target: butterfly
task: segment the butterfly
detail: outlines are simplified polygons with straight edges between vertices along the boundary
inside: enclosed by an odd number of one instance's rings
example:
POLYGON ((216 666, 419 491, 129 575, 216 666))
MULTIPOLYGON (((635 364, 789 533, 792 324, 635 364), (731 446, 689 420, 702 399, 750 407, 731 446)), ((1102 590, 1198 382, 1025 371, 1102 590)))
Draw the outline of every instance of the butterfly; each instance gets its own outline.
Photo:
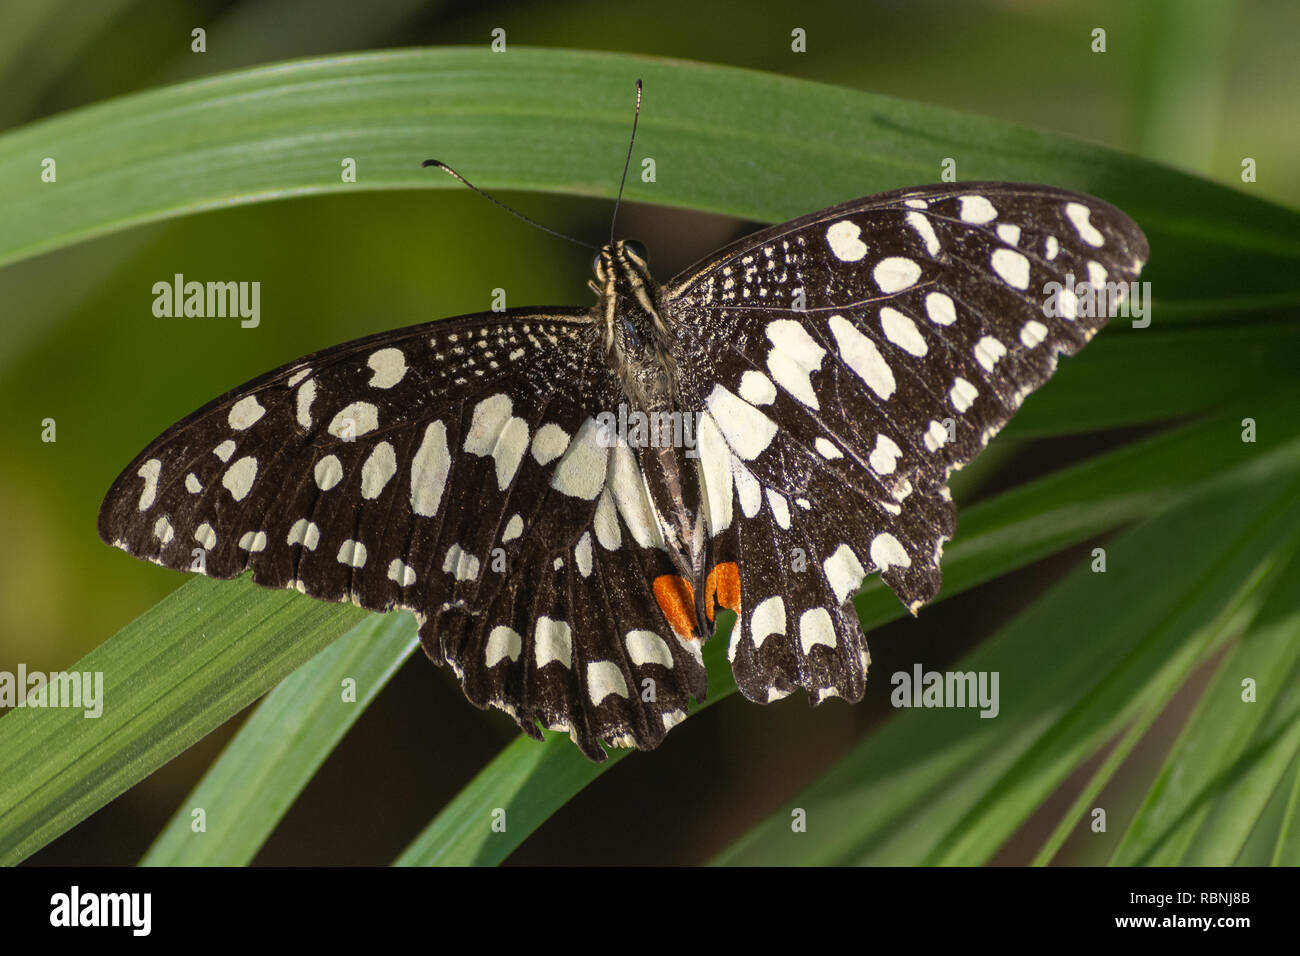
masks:
POLYGON ((126 467, 105 496, 97 526, 103 541, 156 564, 227 580, 251 569, 253 582, 378 611, 412 610, 428 657, 453 669, 471 703, 503 709, 534 739, 546 728, 567 731, 587 758, 605 760, 602 745, 653 749, 707 691, 702 648, 729 609, 735 615, 727 653, 741 694, 763 704, 804 688, 812 701, 863 698, 870 657, 851 600, 868 574, 878 574, 913 613, 938 592, 941 551, 956 525, 947 476, 980 452, 1034 390, 1102 327, 1115 308, 1085 308, 1071 277, 1121 291, 1137 278, 1148 255, 1147 239, 1130 217, 1095 197, 1040 185, 976 181, 906 188, 843 203, 745 236, 660 285, 640 244, 613 238, 595 256, 594 305, 478 313, 373 335, 305 356, 234 389, 167 429, 126 467), (1049 283, 1062 290, 1045 309, 1049 283))

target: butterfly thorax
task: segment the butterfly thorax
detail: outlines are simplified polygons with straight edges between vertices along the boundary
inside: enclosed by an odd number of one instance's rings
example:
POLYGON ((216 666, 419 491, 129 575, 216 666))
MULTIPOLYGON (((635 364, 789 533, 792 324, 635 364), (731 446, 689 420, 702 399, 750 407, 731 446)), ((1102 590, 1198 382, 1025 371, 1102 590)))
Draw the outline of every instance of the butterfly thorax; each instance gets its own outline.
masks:
POLYGON ((706 541, 691 421, 684 429, 678 391, 678 367, 671 354, 675 328, 660 308, 660 286, 650 274, 644 257, 620 239, 602 248, 595 265, 597 281, 590 284, 599 297, 592 316, 602 324, 607 360, 618 376, 629 412, 649 415, 649 432, 635 448, 645 483, 669 554, 687 581, 696 579, 704 566, 706 541))
POLYGON ((646 261, 619 239, 601 249, 595 264, 597 281, 591 284, 599 299, 592 314, 602 324, 607 360, 616 372, 631 403, 640 411, 669 410, 675 403, 676 367, 669 352, 674 330, 661 312, 659 285, 650 274, 646 261))

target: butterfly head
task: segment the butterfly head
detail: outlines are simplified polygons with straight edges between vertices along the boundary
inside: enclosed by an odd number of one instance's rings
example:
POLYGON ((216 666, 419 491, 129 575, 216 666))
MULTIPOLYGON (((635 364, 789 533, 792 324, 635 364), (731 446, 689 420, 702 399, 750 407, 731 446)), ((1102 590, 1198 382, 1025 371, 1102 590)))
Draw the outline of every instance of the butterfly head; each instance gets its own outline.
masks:
POLYGON ((644 246, 633 240, 616 240, 600 249, 593 263, 596 279, 591 285, 598 297, 597 310, 605 326, 606 344, 613 356, 625 356, 633 359, 641 353, 666 344, 669 330, 660 313, 659 287, 649 271, 644 246))

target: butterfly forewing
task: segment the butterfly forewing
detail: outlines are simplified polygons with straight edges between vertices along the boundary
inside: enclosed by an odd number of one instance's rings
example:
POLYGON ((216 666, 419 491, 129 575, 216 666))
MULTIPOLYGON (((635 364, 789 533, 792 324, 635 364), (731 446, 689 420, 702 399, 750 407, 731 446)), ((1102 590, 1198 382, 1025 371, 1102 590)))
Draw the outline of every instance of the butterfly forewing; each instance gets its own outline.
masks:
POLYGON ((1058 353, 1074 353, 1106 322, 1110 312, 1086 308, 1074 291, 1079 282, 1125 284, 1135 279, 1148 254, 1145 238, 1130 218, 1092 197, 1044 187, 997 182, 903 190, 848 203, 746 237, 670 283, 668 299, 679 330, 682 403, 707 411, 722 442, 702 443, 704 481, 712 504, 713 560, 738 564, 742 606, 730 649, 739 688, 752 700, 774 699, 801 685, 816 699, 832 694, 860 699, 867 652, 854 614, 835 613, 868 573, 878 571, 912 611, 937 593, 942 545, 952 534, 956 518, 946 486, 947 475, 977 454, 1056 367, 1058 353), (1052 317, 1046 313, 1053 282, 1064 287, 1052 317))
POLYGON ((453 667, 471 701, 504 709, 533 737, 543 728, 566 729, 590 758, 605 759, 600 741, 650 749, 706 691, 701 649, 724 605, 738 613, 729 651, 739 688, 763 703, 803 686, 814 700, 863 697, 869 658, 850 600, 867 574, 878 572, 913 612, 938 591, 940 550, 956 526, 946 477, 979 451, 1055 368, 1058 353, 1076 351, 1106 322, 1064 292, 1058 318, 1044 313, 1047 284, 1130 282, 1147 256, 1146 241, 1131 219, 1093 198, 1044 187, 980 183, 909 189, 848 203, 754 234, 722 250, 662 288, 649 288, 642 257, 606 246, 597 307, 484 313, 377 335, 311 355, 234 390, 168 430, 127 467, 104 499, 100 536, 136 557, 225 579, 251 568, 254 582, 377 610, 412 609, 428 656, 453 667), (696 418, 695 447, 677 459, 699 496, 674 491, 672 469, 649 482, 641 450, 597 427, 599 416, 635 405, 629 382, 663 382, 628 354, 668 328, 672 411, 696 418))
POLYGON ((697 650, 673 638, 649 593, 649 581, 668 570, 661 548, 639 549, 616 507, 604 508, 606 480, 630 458, 595 443, 590 410, 617 406, 618 390, 584 311, 551 311, 469 316, 375 336, 310 355, 234 390, 168 430, 128 466, 109 491, 99 517, 100 537, 136 556, 176 569, 229 579, 251 568, 254 582, 379 611, 408 607, 419 617, 422 642, 433 659, 453 664, 473 701, 507 709, 530 734, 542 726, 569 729, 590 757, 601 758, 597 738, 652 746, 705 688, 697 650), (602 566, 615 549, 619 559, 610 569, 602 566), (642 700, 647 676, 655 692, 642 700), (610 620, 627 629, 611 634, 610 620))

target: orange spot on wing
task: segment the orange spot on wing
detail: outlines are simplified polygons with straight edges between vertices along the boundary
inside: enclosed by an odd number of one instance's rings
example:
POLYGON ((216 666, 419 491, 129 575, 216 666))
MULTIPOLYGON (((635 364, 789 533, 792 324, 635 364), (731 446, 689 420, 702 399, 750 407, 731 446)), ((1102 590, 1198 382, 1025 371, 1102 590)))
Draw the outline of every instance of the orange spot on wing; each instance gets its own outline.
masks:
POLYGON ((737 564, 733 562, 725 562, 715 566, 706 578, 706 614, 709 621, 714 621, 714 611, 715 595, 717 604, 730 609, 738 613, 740 606, 740 583, 737 564))
POLYGON ((655 598, 666 619, 675 632, 684 639, 692 639, 696 636, 694 595, 692 586, 687 579, 676 575, 661 575, 654 580, 652 587, 655 598))

